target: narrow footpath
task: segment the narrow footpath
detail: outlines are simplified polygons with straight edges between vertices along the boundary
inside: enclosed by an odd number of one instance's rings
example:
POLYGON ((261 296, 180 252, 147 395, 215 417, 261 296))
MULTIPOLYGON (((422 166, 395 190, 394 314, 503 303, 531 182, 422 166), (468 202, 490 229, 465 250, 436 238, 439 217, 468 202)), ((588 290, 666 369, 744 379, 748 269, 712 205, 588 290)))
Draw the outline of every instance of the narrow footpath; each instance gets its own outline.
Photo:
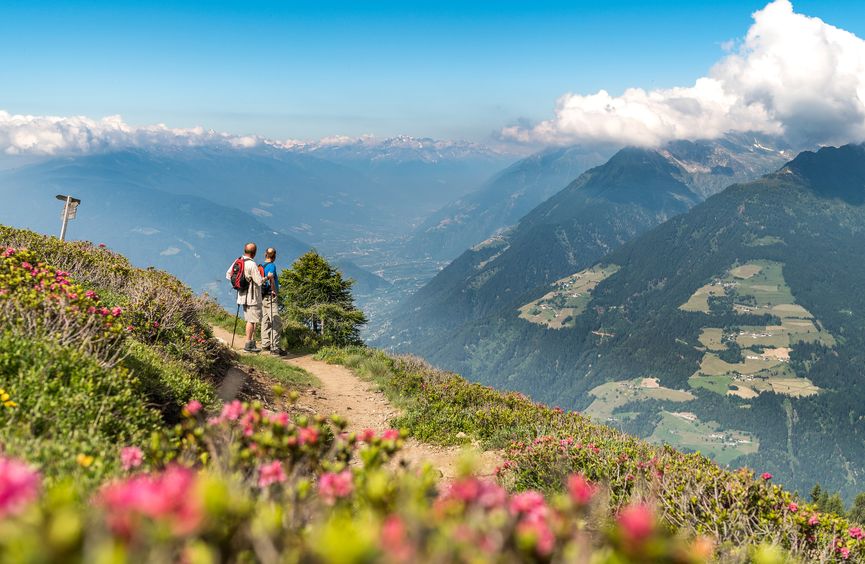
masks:
MULTIPOLYGON (((321 382, 321 386, 300 390, 301 396, 297 405, 298 409, 326 415, 338 414, 347 419, 349 431, 360 431, 364 429, 384 430, 391 427, 390 423, 399 413, 375 384, 362 379, 347 368, 314 359, 312 355, 287 355, 283 360, 312 374, 321 382)), ((427 463, 438 469, 446 481, 455 477, 464 447, 443 447, 428 444, 409 438, 397 458, 414 467, 427 463)), ((476 474, 490 477, 501 462, 499 453, 471 448, 477 463, 476 474)), ((213 326, 214 335, 228 345, 231 341, 231 333, 219 327, 213 326)), ((242 352, 243 337, 235 337, 234 348, 242 354, 250 354, 242 352)))

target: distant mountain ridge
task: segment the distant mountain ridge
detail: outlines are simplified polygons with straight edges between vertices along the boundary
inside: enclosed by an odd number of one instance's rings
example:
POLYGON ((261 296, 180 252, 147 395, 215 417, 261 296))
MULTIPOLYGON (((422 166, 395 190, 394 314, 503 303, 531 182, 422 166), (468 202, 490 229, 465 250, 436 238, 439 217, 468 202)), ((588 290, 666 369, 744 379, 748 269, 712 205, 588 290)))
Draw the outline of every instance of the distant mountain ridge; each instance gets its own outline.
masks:
MULTIPOLYGON (((416 231, 406 248, 415 254, 426 252, 436 259, 453 259, 462 251, 475 245, 517 222, 536 206, 568 185, 586 170, 604 163, 621 147, 606 145, 550 148, 518 161, 491 179, 478 190, 449 204, 429 217, 416 231)), ((751 179, 777 167, 795 155, 793 148, 782 139, 757 133, 730 133, 718 139, 690 141, 686 140, 672 141, 657 149, 660 154, 683 169, 688 175, 688 184, 702 199, 717 192, 734 182, 751 179)))
MULTIPOLYGON (((427 348, 436 349, 437 339, 465 321, 511 310, 527 302, 528 293, 589 266, 606 254, 645 231, 688 209, 703 199, 703 194, 714 186, 735 178, 750 179, 782 165, 787 159, 785 150, 755 149, 756 140, 731 136, 718 141, 676 142, 658 150, 631 148, 622 149, 604 164, 590 170, 524 216, 516 226, 463 253, 399 308, 378 343, 384 346, 400 343, 403 348, 424 354, 427 348), (740 149, 734 160, 732 147, 740 149)), ((554 162, 563 162, 563 157, 557 155, 554 162)))
MULTIPOLYGON (((271 196, 266 190, 259 194, 237 190, 237 186, 255 185, 257 178, 266 179, 267 169, 249 170, 242 163, 254 169, 263 156, 239 157, 233 152, 196 149, 192 151, 160 151, 156 153, 128 151, 83 157, 65 157, 0 172, 0 191, 4 204, 0 209, 0 223, 51 233, 57 232, 61 205, 53 198, 56 193, 70 193, 83 200, 77 218, 70 223, 70 237, 106 243, 127 255, 137 264, 152 264, 176 274, 198 291, 206 290, 220 298, 224 297, 222 275, 229 261, 239 253, 245 241, 278 247, 282 261, 287 263, 309 249, 309 243, 292 236, 291 222, 304 220, 303 209, 289 209, 305 198, 315 199, 316 195, 276 196, 271 207, 260 203, 271 196), (241 168, 229 174, 225 168, 241 168), (271 226, 264 222, 276 218, 271 226)), ((368 291, 387 282, 348 262, 340 264, 349 276, 357 278, 363 291, 368 291)), ((279 170, 294 170, 300 165, 290 160, 269 164, 279 170)), ((357 216, 350 205, 336 215, 347 220, 357 216)), ((280 175, 274 174, 269 181, 278 184, 280 175)))

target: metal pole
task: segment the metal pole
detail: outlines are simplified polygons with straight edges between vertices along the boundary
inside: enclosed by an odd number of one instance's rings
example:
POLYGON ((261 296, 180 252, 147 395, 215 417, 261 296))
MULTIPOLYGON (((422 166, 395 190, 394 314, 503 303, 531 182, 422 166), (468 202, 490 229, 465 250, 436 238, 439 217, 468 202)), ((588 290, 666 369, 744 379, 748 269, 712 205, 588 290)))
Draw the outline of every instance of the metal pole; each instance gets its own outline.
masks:
POLYGON ((236 334, 236 330, 239 317, 240 305, 241 304, 238 304, 237 309, 234 326, 232 333, 232 338, 230 348, 232 348, 233 350, 235 336, 236 334))
POLYGON ((61 231, 60 236, 60 240, 64 242, 68 223, 68 214, 71 201, 72 198, 71 195, 67 195, 65 202, 63 214, 61 231))
POLYGON ((277 348, 274 338, 274 329, 273 306, 273 288, 271 288, 271 295, 269 296, 270 308, 270 332, 271 352, 275 348, 277 348))

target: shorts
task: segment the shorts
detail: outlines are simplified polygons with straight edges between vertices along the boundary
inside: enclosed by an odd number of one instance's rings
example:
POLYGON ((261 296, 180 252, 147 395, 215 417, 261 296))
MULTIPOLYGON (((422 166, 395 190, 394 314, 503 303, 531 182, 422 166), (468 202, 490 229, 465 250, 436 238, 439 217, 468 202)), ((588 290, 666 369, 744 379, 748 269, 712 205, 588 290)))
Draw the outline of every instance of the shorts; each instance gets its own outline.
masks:
POLYGON ((260 323, 262 319, 262 304, 256 305, 243 305, 244 317, 244 321, 252 323, 260 323))

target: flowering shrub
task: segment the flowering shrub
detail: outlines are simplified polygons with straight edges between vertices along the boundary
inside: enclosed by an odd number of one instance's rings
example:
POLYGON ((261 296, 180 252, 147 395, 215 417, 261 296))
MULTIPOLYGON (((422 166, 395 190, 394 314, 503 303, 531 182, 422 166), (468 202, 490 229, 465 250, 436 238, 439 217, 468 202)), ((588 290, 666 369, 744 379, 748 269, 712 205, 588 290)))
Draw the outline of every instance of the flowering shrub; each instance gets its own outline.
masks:
POLYGON ((0 553, 13 561, 98 560, 98 555, 112 554, 114 560, 157 561, 306 561, 351 562, 465 561, 484 562, 517 561, 627 561, 706 562, 713 554, 713 544, 702 538, 684 539, 661 526, 651 506, 630 506, 591 527, 587 519, 597 506, 598 488, 577 475, 569 481, 576 486, 573 494, 548 497, 533 491, 510 494, 493 481, 465 475, 449 484, 438 485, 428 469, 388 469, 383 465, 402 440, 393 433, 364 432, 364 438, 342 432, 344 423, 338 420, 332 428, 321 421, 287 421, 287 414, 269 413, 254 405, 231 403, 218 416, 206 421, 191 412, 177 437, 182 444, 175 459, 161 468, 107 483, 94 494, 90 504, 79 504, 59 486, 37 499, 38 475, 17 461, 0 457, 0 553), (218 448, 208 451, 227 457, 189 464, 179 452, 216 441, 222 445, 234 434, 250 438, 239 460, 218 448), (273 432, 272 442, 262 450, 248 448, 273 432), (4 492, 14 492, 14 503, 6 503, 4 492), (361 464, 349 464, 358 456, 361 464))
POLYGON ((488 387, 470 383, 454 374, 440 371, 413 357, 391 358, 378 351, 361 348, 342 349, 324 349, 317 357, 352 367, 360 374, 376 380, 393 400, 401 404, 405 415, 396 420, 414 435, 431 442, 458 443, 460 433, 492 447, 504 447, 506 461, 498 471, 499 481, 512 491, 534 490, 552 494, 566 489, 576 495, 591 496, 588 490, 598 484, 604 486, 610 511, 614 512, 645 499, 654 500, 657 517, 671 528, 694 535, 705 535, 719 542, 736 545, 774 543, 784 546, 800 557, 818 560, 865 559, 865 544, 844 518, 822 513, 773 482, 768 472, 756 478, 750 470, 726 471, 699 454, 684 454, 670 447, 653 445, 592 421, 579 414, 537 404, 520 394, 500 392, 488 387))
POLYGON ((97 296, 71 280, 68 272, 49 266, 38 260, 36 254, 31 251, 10 248, 0 248, 0 324, 27 335, 48 337, 62 345, 75 347, 97 358, 108 366, 115 363, 120 356, 124 324, 122 308, 109 308, 101 304, 97 296))
MULTIPOLYGON (((200 317, 202 312, 212 307, 211 303, 194 295, 191 290, 173 276, 154 269, 138 269, 133 267, 126 258, 107 249, 104 245, 96 246, 87 242, 65 242, 29 231, 0 225, 0 248, 25 249, 30 263, 38 260, 59 270, 67 280, 74 277, 81 291, 71 292, 82 298, 100 302, 97 312, 102 313, 105 306, 109 315, 122 311, 123 321, 114 324, 116 331, 123 332, 148 345, 161 348, 166 354, 188 365, 193 374, 217 373, 227 365, 230 353, 213 340, 209 327, 200 317)), ((2 271, 0 273, 0 288, 4 288, 2 271)), ((118 347, 107 347, 115 353, 118 347)))

